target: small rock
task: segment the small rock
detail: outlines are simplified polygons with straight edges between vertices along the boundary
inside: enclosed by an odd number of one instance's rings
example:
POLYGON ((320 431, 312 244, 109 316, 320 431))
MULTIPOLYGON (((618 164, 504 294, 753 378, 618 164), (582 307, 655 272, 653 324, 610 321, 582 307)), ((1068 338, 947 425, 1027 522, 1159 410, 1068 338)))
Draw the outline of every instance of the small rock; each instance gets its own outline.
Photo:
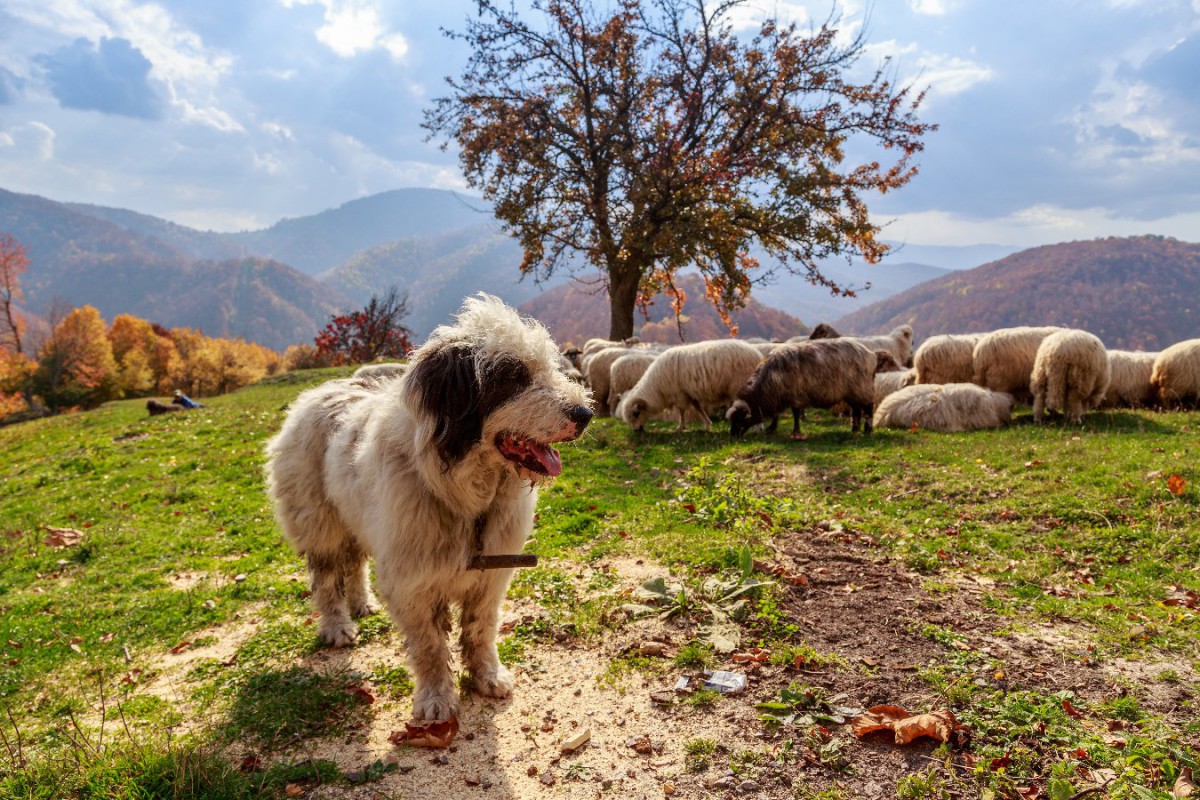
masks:
POLYGON ((360 784, 365 782, 365 775, 364 771, 354 770, 352 771, 347 771, 344 775, 348 782, 355 785, 360 784))
POLYGON ((669 782, 663 784, 663 792, 665 796, 670 796, 676 793, 676 788, 674 784, 669 782))
POLYGON ((555 785, 556 781, 555 776, 551 773, 548 772, 540 776, 540 781, 543 785, 550 786, 555 785))
POLYGON ((761 791, 758 783, 752 780, 747 780, 739 784, 737 788, 739 792, 747 794, 761 791))
POLYGON ((467 786, 480 786, 482 782, 479 776, 469 776, 464 779, 467 786))
POLYGON ((736 780, 729 776, 724 776, 712 782, 711 788, 721 790, 733 789, 736 780))
POLYGON ((665 740, 656 740, 651 743, 652 749, 654 753, 660 754, 663 752, 665 745, 665 740))
POLYGON ((532 777, 538 775, 538 767, 535 765, 531 765, 527 770, 527 776, 532 777))
POLYGON ((648 737, 644 736, 636 740, 630 745, 634 751, 640 755, 650 755, 653 751, 653 746, 648 737))
POLYGON ((436 765, 443 766, 450 764, 450 760, 448 756, 444 754, 442 754, 431 759, 431 763, 436 765))
POLYGON ((489 789, 493 786, 493 782, 489 779, 485 778, 481 782, 480 787, 485 790, 489 789))
POLYGON ((560 747, 560 751, 564 754, 572 753, 584 746, 591 739, 591 732, 590 728, 584 728, 573 736, 563 741, 560 747))

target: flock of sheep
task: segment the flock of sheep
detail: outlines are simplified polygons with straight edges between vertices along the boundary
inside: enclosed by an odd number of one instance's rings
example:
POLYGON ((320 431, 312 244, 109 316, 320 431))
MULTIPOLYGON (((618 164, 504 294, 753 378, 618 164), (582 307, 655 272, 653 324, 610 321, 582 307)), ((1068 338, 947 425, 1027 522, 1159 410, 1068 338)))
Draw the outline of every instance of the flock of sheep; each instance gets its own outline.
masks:
POLYGON ((1052 411, 1061 412, 1068 423, 1078 424, 1091 409, 1126 407, 1195 407, 1200 404, 1200 338, 1180 342, 1158 353, 1107 350, 1099 338, 1084 330, 1048 326, 1006 328, 987 333, 932 336, 913 352, 913 329, 906 324, 882 336, 842 336, 825 323, 808 335, 781 342, 728 339, 670 346, 591 339, 581 349, 569 348, 563 352, 564 369, 591 387, 598 416, 616 416, 639 431, 650 418, 676 419, 681 431, 692 417, 711 430, 711 414, 723 413, 735 437, 762 423, 772 430, 783 412, 792 410, 794 437, 805 408, 844 410, 851 416, 853 431, 880 427, 959 431, 1001 427, 1010 421, 1014 402, 1031 403, 1036 423, 1052 411))

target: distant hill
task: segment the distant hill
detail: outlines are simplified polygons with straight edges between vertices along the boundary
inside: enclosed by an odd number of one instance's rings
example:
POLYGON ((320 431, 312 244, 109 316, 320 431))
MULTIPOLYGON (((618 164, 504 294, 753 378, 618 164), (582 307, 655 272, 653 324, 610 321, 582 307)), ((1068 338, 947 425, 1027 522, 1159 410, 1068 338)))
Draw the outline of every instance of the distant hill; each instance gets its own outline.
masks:
POLYGON ((1019 325, 1061 325, 1085 329, 1099 336, 1109 348, 1157 350, 1184 339, 1200 337, 1200 245, 1154 236, 1083 241, 1032 248, 970 270, 950 273, 833 321, 842 333, 865 333, 888 330, 901 323, 912 324, 918 341, 933 334, 980 331, 1019 325))
POLYGON ((828 322, 887 298, 921 283, 946 275, 950 270, 921 263, 896 263, 886 260, 879 265, 856 264, 852 266, 842 262, 829 262, 821 266, 823 274, 844 287, 854 290, 855 296, 833 296, 828 288, 812 284, 802 277, 788 274, 777 276, 770 284, 753 288, 753 296, 764 303, 780 309, 814 324, 824 321, 828 322))
MULTIPOLYGON (((447 322, 460 307, 464 298, 480 291, 495 294, 514 306, 533 298, 547 288, 529 279, 521 280, 519 268, 522 258, 521 249, 513 238, 499 232, 492 225, 477 225, 435 235, 404 238, 362 251, 340 266, 322 275, 321 282, 349 298, 357 305, 366 303, 372 295, 393 286, 408 294, 410 313, 404 323, 422 339, 438 325, 447 322)), ((566 282, 566 277, 550 282, 550 286, 566 282)))
POLYGON ((319 275, 339 266, 361 251, 402 238, 432 235, 491 222, 491 208, 481 200, 447 191, 430 189, 401 189, 373 195, 345 203, 337 208, 301 218, 285 219, 264 230, 224 235, 250 253, 280 260, 310 275, 319 275))
POLYGON ((332 313, 347 305, 343 295, 282 263, 255 258, 200 262, 164 241, 46 198, 0 191, 0 231, 12 234, 25 247, 31 265, 21 279, 25 307, 32 314, 45 316, 53 306, 93 305, 109 321, 119 313, 129 313, 167 326, 200 328, 209 336, 242 337, 276 349, 311 339, 332 313))
MULTIPOLYGON (((610 317, 608 298, 599 287, 578 281, 551 289, 521 305, 519 311, 544 322, 560 345, 571 343, 580 345, 589 338, 608 336, 610 317)), ((644 341, 679 344, 681 327, 685 343, 730 336, 729 331, 705 298, 702 278, 696 273, 681 275, 678 284, 688 298, 683 310, 682 325, 678 327, 668 299, 663 295, 656 296, 649 310, 649 319, 635 310, 635 334, 644 341)), ((738 338, 760 337, 768 339, 783 339, 806 332, 808 328, 798 319, 752 298, 746 308, 731 315, 739 329, 738 338)))

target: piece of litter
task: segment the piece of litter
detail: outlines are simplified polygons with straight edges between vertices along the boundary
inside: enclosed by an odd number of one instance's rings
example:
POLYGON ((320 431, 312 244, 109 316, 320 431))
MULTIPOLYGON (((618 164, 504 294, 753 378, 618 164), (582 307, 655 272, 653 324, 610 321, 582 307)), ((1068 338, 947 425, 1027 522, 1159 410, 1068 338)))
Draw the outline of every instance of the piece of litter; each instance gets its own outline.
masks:
POLYGON ((591 732, 590 728, 584 728, 571 738, 561 742, 560 751, 564 754, 572 753, 579 749, 589 741, 591 737, 591 732))
POLYGON ((688 691, 691 679, 687 676, 681 676, 678 680, 674 688, 678 692, 688 691))
POLYGON ((747 680, 745 675, 740 673, 719 670, 710 672, 706 671, 705 689, 714 690, 723 694, 737 694, 746 688, 747 680))

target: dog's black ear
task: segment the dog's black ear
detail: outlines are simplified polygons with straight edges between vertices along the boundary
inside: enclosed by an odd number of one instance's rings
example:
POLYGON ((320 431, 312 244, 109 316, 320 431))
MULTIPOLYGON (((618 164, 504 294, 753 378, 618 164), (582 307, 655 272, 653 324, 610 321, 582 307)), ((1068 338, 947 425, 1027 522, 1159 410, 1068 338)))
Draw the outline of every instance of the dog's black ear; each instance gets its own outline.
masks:
POLYGON ((480 406, 480 384, 474 353, 470 348, 447 346, 422 356, 410 370, 406 380, 408 386, 413 387, 420 410, 435 420, 434 443, 439 455, 447 468, 464 456, 471 446, 480 441, 482 433, 483 415, 480 406))

